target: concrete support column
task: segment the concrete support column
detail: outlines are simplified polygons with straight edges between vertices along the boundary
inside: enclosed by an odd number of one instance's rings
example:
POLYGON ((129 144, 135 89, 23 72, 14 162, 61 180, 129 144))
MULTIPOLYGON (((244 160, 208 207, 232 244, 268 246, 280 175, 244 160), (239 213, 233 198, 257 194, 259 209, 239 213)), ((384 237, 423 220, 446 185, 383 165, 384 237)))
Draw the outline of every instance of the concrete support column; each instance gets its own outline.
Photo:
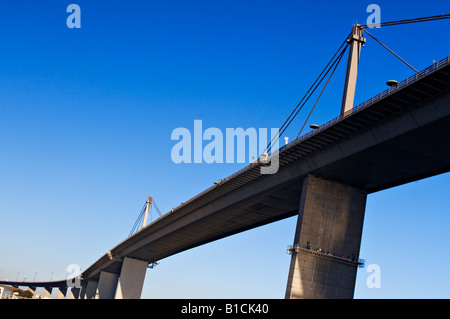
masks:
POLYGON ((31 298, 35 299, 37 297, 37 293, 36 290, 37 292, 37 287, 35 286, 29 286, 28 289, 33 293, 33 297, 31 298))
POLYGON ((58 287, 58 290, 57 294, 56 299, 66 299, 67 289, 67 287, 58 287))
POLYGON ((97 288, 97 293, 98 299, 114 299, 116 293, 117 285, 119 279, 119 275, 117 274, 112 273, 104 271, 100 272, 100 277, 97 288))
POLYGON ((81 289, 79 297, 81 299, 86 299, 87 282, 86 280, 82 280, 81 283, 81 289))
POLYGON ((140 299, 144 281, 146 272, 148 266, 148 262, 143 261, 125 257, 123 261, 120 277, 115 296, 115 299, 140 299))
POLYGON ((72 287, 70 291, 70 293, 68 297, 70 299, 79 299, 81 288, 73 287, 72 287))
POLYGON ((363 191, 339 183, 323 180, 310 175, 304 180, 301 196, 298 219, 294 242, 294 246, 299 249, 293 250, 286 292, 286 298, 291 299, 353 298, 359 252, 367 194, 363 191))
POLYGON ((95 299, 96 295, 97 288, 98 282, 90 280, 88 280, 84 296, 85 299, 95 299))
POLYGON ((52 289, 54 288, 50 287, 44 287, 42 295, 42 298, 46 299, 50 299, 52 296, 52 289))
POLYGON ((360 57, 361 47, 366 41, 363 37, 363 28, 359 25, 355 25, 352 29, 352 33, 351 37, 348 41, 350 44, 350 50, 348 60, 347 70, 345 83, 344 88, 344 92, 341 110, 341 115, 344 115, 345 113, 353 108, 354 98, 355 94, 357 77, 360 57))

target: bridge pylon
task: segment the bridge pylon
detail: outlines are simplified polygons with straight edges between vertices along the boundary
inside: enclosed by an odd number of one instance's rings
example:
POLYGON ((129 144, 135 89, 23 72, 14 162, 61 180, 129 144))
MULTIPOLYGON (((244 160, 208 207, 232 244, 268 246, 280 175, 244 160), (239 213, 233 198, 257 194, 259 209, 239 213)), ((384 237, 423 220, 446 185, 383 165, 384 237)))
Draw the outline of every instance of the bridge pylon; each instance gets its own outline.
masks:
POLYGON ((351 36, 347 41, 350 45, 350 49, 348 59, 346 78, 345 82, 343 100, 342 99, 341 115, 344 115, 345 113, 353 108, 356 86, 359 64, 361 49, 362 45, 367 41, 363 36, 364 30, 362 26, 357 24, 353 26, 351 36))
POLYGON ((292 254, 285 299, 349 299, 353 298, 356 275, 358 267, 359 254, 367 192, 336 182, 321 179, 309 174, 303 182, 298 218, 294 242, 294 247, 301 248, 292 250, 292 254))

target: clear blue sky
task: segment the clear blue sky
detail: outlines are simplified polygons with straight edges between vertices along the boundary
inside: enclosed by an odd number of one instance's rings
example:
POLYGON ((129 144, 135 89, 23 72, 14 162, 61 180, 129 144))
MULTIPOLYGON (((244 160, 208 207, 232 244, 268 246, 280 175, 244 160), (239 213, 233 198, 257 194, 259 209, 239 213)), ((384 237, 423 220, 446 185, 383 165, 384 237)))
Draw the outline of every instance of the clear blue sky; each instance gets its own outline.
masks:
MULTIPOLYGON (((79 264, 84 270, 128 235, 148 195, 152 195, 162 211, 166 212, 244 166, 240 164, 174 164, 171 159, 171 132, 178 127, 193 128, 193 120, 202 119, 204 128, 269 128, 281 125, 349 32, 354 23, 366 24, 368 4, 375 2, 381 6, 381 21, 387 21, 450 13, 450 3, 440 0, 416 1, 177 1, 27 1, 3 1, 0 8, 0 278, 38 280, 64 279, 68 264, 79 264), (81 29, 68 29, 66 8, 71 2, 81 6, 81 29)), ((361 250, 362 259, 381 266, 381 289, 370 289, 365 285, 368 274, 363 268, 358 271, 355 298, 449 298, 450 225, 450 174, 445 174, 371 195, 368 199, 361 250)), ((290 260, 284 249, 293 241, 296 218, 289 218, 166 258, 154 270, 148 270, 142 298, 283 298, 290 260)), ((371 32, 416 68, 422 69, 450 54, 449 20, 378 29, 371 32)), ((360 103, 385 89, 387 79, 403 80, 413 72, 369 38, 362 52, 355 104, 360 103)), ((339 114, 345 67, 343 62, 309 122, 322 124, 339 114)), ((293 140, 306 116, 302 114, 286 134, 293 140)))

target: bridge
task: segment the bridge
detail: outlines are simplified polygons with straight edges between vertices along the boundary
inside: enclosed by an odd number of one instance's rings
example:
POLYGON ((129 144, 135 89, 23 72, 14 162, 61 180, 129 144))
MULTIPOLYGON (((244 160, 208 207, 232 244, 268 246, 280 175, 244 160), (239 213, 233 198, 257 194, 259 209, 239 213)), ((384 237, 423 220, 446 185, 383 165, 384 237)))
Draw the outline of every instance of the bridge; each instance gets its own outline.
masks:
MULTIPOLYGON (((186 250, 241 232, 289 217, 298 215, 297 226, 292 247, 289 251, 291 260, 285 298, 353 298, 365 209, 367 195, 410 182, 448 172, 450 168, 450 56, 440 61, 404 80, 357 106, 352 108, 354 87, 347 87, 340 115, 270 154, 270 159, 278 161, 278 171, 274 174, 261 174, 261 168, 268 165, 259 160, 224 179, 155 220, 108 251, 81 274, 81 287, 71 290, 74 298, 140 298, 147 267, 162 259, 186 250)), ((0 282, 15 286, 58 288, 65 293, 69 285, 66 280, 52 282, 29 283, 17 282, 0 282)), ((348 59, 359 59, 358 47, 362 41, 355 40, 348 59)), ((354 27, 352 39, 361 38, 360 29, 354 27)), ((356 70, 347 69, 347 82, 356 70)))

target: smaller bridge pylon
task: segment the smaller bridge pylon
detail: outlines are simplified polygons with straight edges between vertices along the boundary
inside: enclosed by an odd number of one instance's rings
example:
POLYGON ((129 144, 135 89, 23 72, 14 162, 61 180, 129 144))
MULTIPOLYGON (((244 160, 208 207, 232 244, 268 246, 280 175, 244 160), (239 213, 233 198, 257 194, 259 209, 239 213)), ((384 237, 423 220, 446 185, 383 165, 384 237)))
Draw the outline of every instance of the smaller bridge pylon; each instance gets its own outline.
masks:
POLYGON ((147 224, 148 215, 150 207, 153 201, 153 200, 152 196, 149 196, 146 202, 145 212, 141 229, 145 227, 147 224))
POLYGON ((150 222, 154 221, 153 220, 153 216, 152 209, 154 207, 159 217, 163 216, 152 196, 148 196, 147 200, 145 204, 137 218, 135 223, 129 235, 130 236, 137 232, 138 231, 146 227, 147 225, 149 215, 150 213, 150 222))

